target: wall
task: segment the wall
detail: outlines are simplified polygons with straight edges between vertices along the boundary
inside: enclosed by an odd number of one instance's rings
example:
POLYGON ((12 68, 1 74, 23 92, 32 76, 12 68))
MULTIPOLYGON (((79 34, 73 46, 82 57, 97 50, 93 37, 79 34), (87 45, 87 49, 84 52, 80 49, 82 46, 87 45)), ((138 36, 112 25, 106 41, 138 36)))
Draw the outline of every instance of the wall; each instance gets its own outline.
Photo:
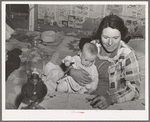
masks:
POLYGON ((38 7, 38 22, 41 23, 48 24, 51 26, 67 27, 72 28, 93 29, 97 29, 98 26, 100 22, 103 17, 112 13, 118 15, 123 18, 129 27, 131 27, 130 25, 134 23, 135 20, 137 24, 138 23, 141 23, 141 21, 145 21, 145 6, 143 5, 47 5, 39 4, 38 7), (128 21, 131 21, 131 23, 128 23, 128 21))

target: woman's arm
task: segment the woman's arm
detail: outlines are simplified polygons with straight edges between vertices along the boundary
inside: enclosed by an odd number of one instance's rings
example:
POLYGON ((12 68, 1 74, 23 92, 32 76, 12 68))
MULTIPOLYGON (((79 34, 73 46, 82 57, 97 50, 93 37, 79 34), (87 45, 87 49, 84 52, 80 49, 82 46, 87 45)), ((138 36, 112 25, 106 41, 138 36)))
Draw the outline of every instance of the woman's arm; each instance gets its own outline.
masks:
POLYGON ((117 103, 120 103, 128 101, 135 99, 138 99, 140 96, 140 80, 141 82, 140 76, 139 63, 137 58, 134 53, 135 52, 132 52, 126 57, 125 62, 124 75, 124 79, 127 86, 127 87, 124 91, 116 93, 117 101, 117 103))
POLYGON ((87 84, 90 84, 92 81, 92 79, 90 78, 88 73, 82 69, 75 69, 72 67, 70 67, 68 72, 68 76, 69 74, 79 85, 84 86, 87 84))
POLYGON ((125 82, 127 86, 126 89, 125 89, 120 92, 118 92, 112 95, 99 96, 99 95, 97 96, 93 99, 92 100, 91 104, 93 108, 97 108, 104 109, 108 108, 109 106, 115 103, 122 103, 128 101, 135 100, 133 99, 138 99, 140 95, 140 80, 141 80, 140 78, 139 63, 136 56, 135 56, 134 52, 132 52, 126 57, 124 66, 125 66, 123 70, 124 72, 124 82, 125 82))

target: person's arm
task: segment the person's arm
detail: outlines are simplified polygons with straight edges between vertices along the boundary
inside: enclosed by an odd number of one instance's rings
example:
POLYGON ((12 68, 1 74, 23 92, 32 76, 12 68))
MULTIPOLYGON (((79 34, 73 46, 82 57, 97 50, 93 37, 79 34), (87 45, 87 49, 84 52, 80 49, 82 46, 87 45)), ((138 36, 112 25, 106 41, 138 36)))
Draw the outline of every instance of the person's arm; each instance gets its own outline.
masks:
POLYGON ((117 103, 120 103, 133 100, 136 99, 138 99, 140 96, 140 83, 141 79, 140 78, 139 63, 136 56, 135 56, 134 52, 132 52, 126 57, 124 67, 125 65, 124 72, 124 79, 127 86, 127 87, 124 91, 116 93, 115 95, 117 99, 117 103))
POLYGON ((68 75, 70 75, 79 85, 84 86, 87 84, 89 84, 93 81, 92 80, 89 76, 89 75, 85 70, 81 69, 76 69, 72 67, 69 67, 68 75))
POLYGON ((124 72, 124 79, 127 86, 126 89, 125 89, 120 92, 116 92, 115 94, 102 96, 97 95, 96 97, 91 100, 92 101, 91 104, 92 107, 95 108, 105 109, 109 107, 109 106, 114 104, 115 103, 121 103, 129 101, 136 99, 138 99, 140 95, 140 78, 139 63, 134 53, 135 52, 131 52, 126 58, 123 65, 125 66, 123 70, 124 72))

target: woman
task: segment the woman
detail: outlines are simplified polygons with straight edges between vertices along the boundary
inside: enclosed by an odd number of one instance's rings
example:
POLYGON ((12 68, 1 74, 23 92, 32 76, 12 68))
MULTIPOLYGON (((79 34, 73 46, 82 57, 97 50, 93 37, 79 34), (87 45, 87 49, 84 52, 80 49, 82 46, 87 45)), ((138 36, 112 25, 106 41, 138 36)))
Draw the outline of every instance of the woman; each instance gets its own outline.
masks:
MULTIPOLYGON (((104 109, 108 108, 111 105, 115 103, 120 103, 133 100, 139 98, 140 92, 140 79, 139 64, 136 56, 132 49, 129 47, 122 41, 126 35, 127 31, 127 30, 122 19, 116 15, 109 15, 104 18, 100 24, 97 33, 94 40, 98 40, 101 45, 100 50, 100 52, 95 63, 95 66, 96 64, 99 75, 99 83, 97 88, 95 92, 93 93, 97 95, 94 99, 92 99, 90 104, 91 104, 93 108, 97 108, 104 109)), ((70 67, 69 73, 75 81, 76 81, 81 85, 85 86, 83 85, 90 83, 91 81, 92 80, 88 77, 88 73, 84 72, 84 71, 71 68, 70 67)), ((83 45, 83 42, 80 42, 80 45, 83 45)))

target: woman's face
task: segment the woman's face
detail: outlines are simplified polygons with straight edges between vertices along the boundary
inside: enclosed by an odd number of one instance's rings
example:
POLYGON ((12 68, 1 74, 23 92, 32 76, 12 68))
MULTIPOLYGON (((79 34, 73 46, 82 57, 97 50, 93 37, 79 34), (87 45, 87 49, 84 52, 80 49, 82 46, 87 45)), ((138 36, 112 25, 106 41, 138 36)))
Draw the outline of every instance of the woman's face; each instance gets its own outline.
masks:
POLYGON ((108 53, 110 53, 114 51, 116 49, 117 49, 120 43, 121 39, 121 34, 119 30, 110 28, 111 27, 106 27, 108 28, 103 29, 101 37, 102 44, 108 53))

